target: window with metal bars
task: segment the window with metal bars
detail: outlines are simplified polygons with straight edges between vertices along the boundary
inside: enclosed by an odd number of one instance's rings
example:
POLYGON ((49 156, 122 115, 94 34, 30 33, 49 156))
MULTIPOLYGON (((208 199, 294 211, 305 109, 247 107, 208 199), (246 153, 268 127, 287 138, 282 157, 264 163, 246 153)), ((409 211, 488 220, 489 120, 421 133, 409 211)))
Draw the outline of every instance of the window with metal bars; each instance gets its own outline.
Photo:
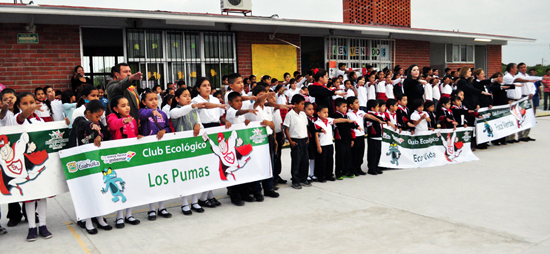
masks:
POLYGON ((189 87, 193 85, 199 77, 207 77, 210 81, 213 88, 219 88, 221 84, 221 76, 233 73, 236 69, 236 50, 234 33, 226 32, 206 32, 163 30, 128 29, 126 35, 128 63, 133 70, 142 72, 146 78, 141 84, 141 88, 151 88, 155 85, 159 85, 165 89, 167 83, 173 83, 183 79, 189 87))
MULTIPOLYGON (((325 58, 328 66, 332 65, 329 63, 336 62, 333 66, 337 66, 341 63, 345 63, 347 68, 360 69, 369 65, 373 66, 377 70, 381 70, 387 67, 391 69, 393 65, 393 40, 371 39, 352 38, 340 37, 326 37, 325 43, 326 47, 326 51, 325 58)), ((332 78, 336 71, 329 71, 332 78)))

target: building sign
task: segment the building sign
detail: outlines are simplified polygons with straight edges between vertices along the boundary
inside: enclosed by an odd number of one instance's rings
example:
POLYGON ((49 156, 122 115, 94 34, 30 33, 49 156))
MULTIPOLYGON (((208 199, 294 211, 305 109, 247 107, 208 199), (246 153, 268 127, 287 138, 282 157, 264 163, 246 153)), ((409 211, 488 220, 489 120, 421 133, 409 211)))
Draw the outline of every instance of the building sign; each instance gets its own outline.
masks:
POLYGON ((17 43, 20 44, 37 44, 39 43, 39 39, 38 34, 34 33, 19 33, 17 36, 17 43))

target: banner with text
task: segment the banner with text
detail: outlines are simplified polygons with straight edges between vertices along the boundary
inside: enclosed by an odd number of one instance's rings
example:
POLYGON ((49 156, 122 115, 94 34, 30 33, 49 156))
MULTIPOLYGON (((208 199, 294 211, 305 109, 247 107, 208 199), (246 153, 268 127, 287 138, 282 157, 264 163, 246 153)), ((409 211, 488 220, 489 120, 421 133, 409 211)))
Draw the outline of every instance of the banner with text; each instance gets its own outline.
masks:
POLYGON ((382 148, 379 166, 389 168, 411 168, 430 167, 463 162, 478 160, 471 150, 471 144, 473 128, 457 128, 455 132, 453 129, 438 129, 434 131, 419 132, 412 135, 406 131, 399 133, 388 127, 385 127, 382 139, 382 148))
POLYGON ((230 130, 223 127, 209 128, 201 131, 201 135, 193 137, 191 132, 168 133, 159 141, 155 136, 102 142, 100 149, 91 144, 60 151, 61 160, 78 219, 105 215, 123 209, 166 200, 272 177, 268 140, 265 128, 256 123, 252 123, 247 126, 243 124, 234 125, 230 130))
POLYGON ((58 122, 42 123, 30 125, 23 125, 4 127, 0 127, 0 204, 25 201, 39 199, 54 196, 68 191, 67 185, 59 159, 58 151, 68 147, 69 137, 70 131, 64 121, 58 122))
POLYGON ((478 144, 503 138, 513 134, 536 126, 535 114, 530 100, 525 98, 509 105, 496 106, 491 109, 483 108, 477 112, 485 118, 476 120, 476 139, 478 144))

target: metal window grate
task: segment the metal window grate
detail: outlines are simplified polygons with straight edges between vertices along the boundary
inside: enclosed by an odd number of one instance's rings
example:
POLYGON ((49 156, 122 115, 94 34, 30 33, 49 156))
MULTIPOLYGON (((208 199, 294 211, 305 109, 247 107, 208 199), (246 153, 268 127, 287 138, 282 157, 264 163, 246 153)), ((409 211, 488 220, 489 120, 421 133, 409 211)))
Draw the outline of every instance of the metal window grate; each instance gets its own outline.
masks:
POLYGON ((327 65, 332 61, 336 61, 336 64, 344 63, 349 68, 359 69, 368 65, 372 65, 376 69, 381 70, 385 68, 392 68, 394 62, 393 51, 393 40, 371 39, 352 38, 340 37, 326 37, 325 43, 326 47, 326 57, 327 65))

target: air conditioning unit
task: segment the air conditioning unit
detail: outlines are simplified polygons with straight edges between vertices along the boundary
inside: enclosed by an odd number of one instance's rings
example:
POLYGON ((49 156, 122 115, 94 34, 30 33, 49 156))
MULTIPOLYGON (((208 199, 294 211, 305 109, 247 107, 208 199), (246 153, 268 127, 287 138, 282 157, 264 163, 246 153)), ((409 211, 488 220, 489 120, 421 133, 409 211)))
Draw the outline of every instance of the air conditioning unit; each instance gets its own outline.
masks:
POLYGON ((236 11, 251 12, 252 10, 252 0, 220 0, 222 12, 232 11, 236 11))

